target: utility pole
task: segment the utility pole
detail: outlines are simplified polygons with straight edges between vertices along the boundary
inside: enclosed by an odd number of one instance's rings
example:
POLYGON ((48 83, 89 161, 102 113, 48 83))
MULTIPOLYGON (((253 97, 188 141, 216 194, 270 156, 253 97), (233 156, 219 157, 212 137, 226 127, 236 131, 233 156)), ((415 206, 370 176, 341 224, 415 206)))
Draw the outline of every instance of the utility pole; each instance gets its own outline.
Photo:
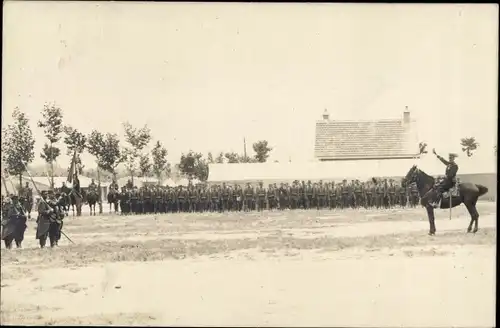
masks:
POLYGON ((244 157, 247 158, 246 144, 246 140, 244 137, 244 157))

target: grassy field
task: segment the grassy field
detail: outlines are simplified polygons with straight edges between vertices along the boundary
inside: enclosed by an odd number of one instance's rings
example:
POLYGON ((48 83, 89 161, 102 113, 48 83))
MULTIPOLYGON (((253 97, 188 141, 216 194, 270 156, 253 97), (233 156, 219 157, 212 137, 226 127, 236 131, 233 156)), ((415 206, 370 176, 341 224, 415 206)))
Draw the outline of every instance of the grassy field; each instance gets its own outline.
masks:
POLYGON ((153 216, 123 216, 113 215, 73 218, 66 218, 64 231, 76 244, 71 244, 63 237, 58 248, 40 250, 34 237, 35 225, 30 221, 23 249, 8 251, 2 248, 1 297, 1 324, 196 325, 289 325, 451 326, 490 326, 494 325, 496 218, 496 203, 479 203, 480 229, 477 234, 465 234, 469 217, 464 207, 454 208, 452 220, 448 220, 448 211, 437 211, 437 236, 427 236, 428 224, 423 208, 385 211, 293 211, 256 213, 184 214, 153 216))

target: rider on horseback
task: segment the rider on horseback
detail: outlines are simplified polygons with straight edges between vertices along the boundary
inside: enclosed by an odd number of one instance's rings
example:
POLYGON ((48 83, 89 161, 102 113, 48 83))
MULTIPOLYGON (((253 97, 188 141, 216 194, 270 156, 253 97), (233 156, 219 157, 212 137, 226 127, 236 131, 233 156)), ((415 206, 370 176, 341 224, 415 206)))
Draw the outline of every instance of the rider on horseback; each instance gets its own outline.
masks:
POLYGON ((110 190, 117 193, 119 192, 119 187, 115 179, 113 178, 111 183, 110 186, 110 190))
POLYGON ((94 181, 94 179, 92 179, 90 185, 88 187, 89 193, 96 193, 97 191, 97 186, 94 181))
POLYGON ((79 197, 81 197, 81 193, 80 182, 77 174, 74 174, 73 181, 72 191, 79 197))
POLYGON ((458 166, 455 162, 455 158, 459 156, 454 153, 449 153, 448 161, 443 158, 436 153, 435 149, 433 149, 433 154, 435 154, 440 161, 446 166, 445 174, 445 178, 440 182, 436 186, 436 190, 437 194, 436 201, 431 204, 433 206, 437 206, 441 203, 442 193, 443 193, 451 188, 455 185, 456 181, 456 175, 458 170, 458 166))

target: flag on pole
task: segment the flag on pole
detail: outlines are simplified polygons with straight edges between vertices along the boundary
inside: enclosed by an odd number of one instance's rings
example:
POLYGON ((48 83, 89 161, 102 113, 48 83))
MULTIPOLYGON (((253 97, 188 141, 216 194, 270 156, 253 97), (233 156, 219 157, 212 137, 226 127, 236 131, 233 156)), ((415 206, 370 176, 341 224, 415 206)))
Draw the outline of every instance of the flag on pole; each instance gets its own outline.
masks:
POLYGON ((76 172, 76 150, 75 150, 73 155, 69 170, 67 180, 67 182, 72 183, 73 181, 73 177, 76 172))

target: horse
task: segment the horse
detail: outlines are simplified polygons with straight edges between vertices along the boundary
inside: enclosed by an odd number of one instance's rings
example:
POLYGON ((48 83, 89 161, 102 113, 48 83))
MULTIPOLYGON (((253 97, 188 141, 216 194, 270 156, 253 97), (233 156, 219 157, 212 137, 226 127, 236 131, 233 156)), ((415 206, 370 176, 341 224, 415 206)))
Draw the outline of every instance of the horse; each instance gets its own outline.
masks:
POLYGON ((108 194, 107 197, 108 202, 109 206, 109 213, 111 213, 111 209, 112 203, 114 206, 114 212, 116 213, 118 212, 119 194, 116 190, 111 189, 108 194))
MULTIPOLYGON (((449 197, 443 197, 439 208, 444 209, 452 208, 464 203, 471 217, 470 223, 467 229, 467 233, 471 232, 475 233, 479 230, 478 225, 479 214, 477 210, 476 205, 478 198, 488 192, 488 188, 482 185, 465 182, 461 182, 456 187, 458 191, 458 195, 452 195, 451 204, 449 197), (474 230, 471 229, 474 222, 474 230)), ((421 199, 421 205, 426 208, 430 226, 429 235, 435 235, 436 230, 435 223, 434 208, 430 203, 436 194, 434 187, 435 185, 435 179, 424 172, 415 165, 413 165, 403 180, 405 187, 407 183, 416 183, 417 188, 421 199)))
POLYGON ((99 200, 99 196, 98 193, 92 190, 93 191, 88 191, 86 199, 90 209, 90 215, 96 215, 95 210, 97 201, 99 200))
POLYGON ((81 190, 79 194, 76 191, 72 190, 67 197, 69 198, 68 203, 68 211, 69 209, 69 205, 71 205, 73 216, 75 216, 75 205, 76 207, 76 216, 81 216, 82 212, 81 213, 83 203, 84 201, 85 194, 83 190, 81 190))

